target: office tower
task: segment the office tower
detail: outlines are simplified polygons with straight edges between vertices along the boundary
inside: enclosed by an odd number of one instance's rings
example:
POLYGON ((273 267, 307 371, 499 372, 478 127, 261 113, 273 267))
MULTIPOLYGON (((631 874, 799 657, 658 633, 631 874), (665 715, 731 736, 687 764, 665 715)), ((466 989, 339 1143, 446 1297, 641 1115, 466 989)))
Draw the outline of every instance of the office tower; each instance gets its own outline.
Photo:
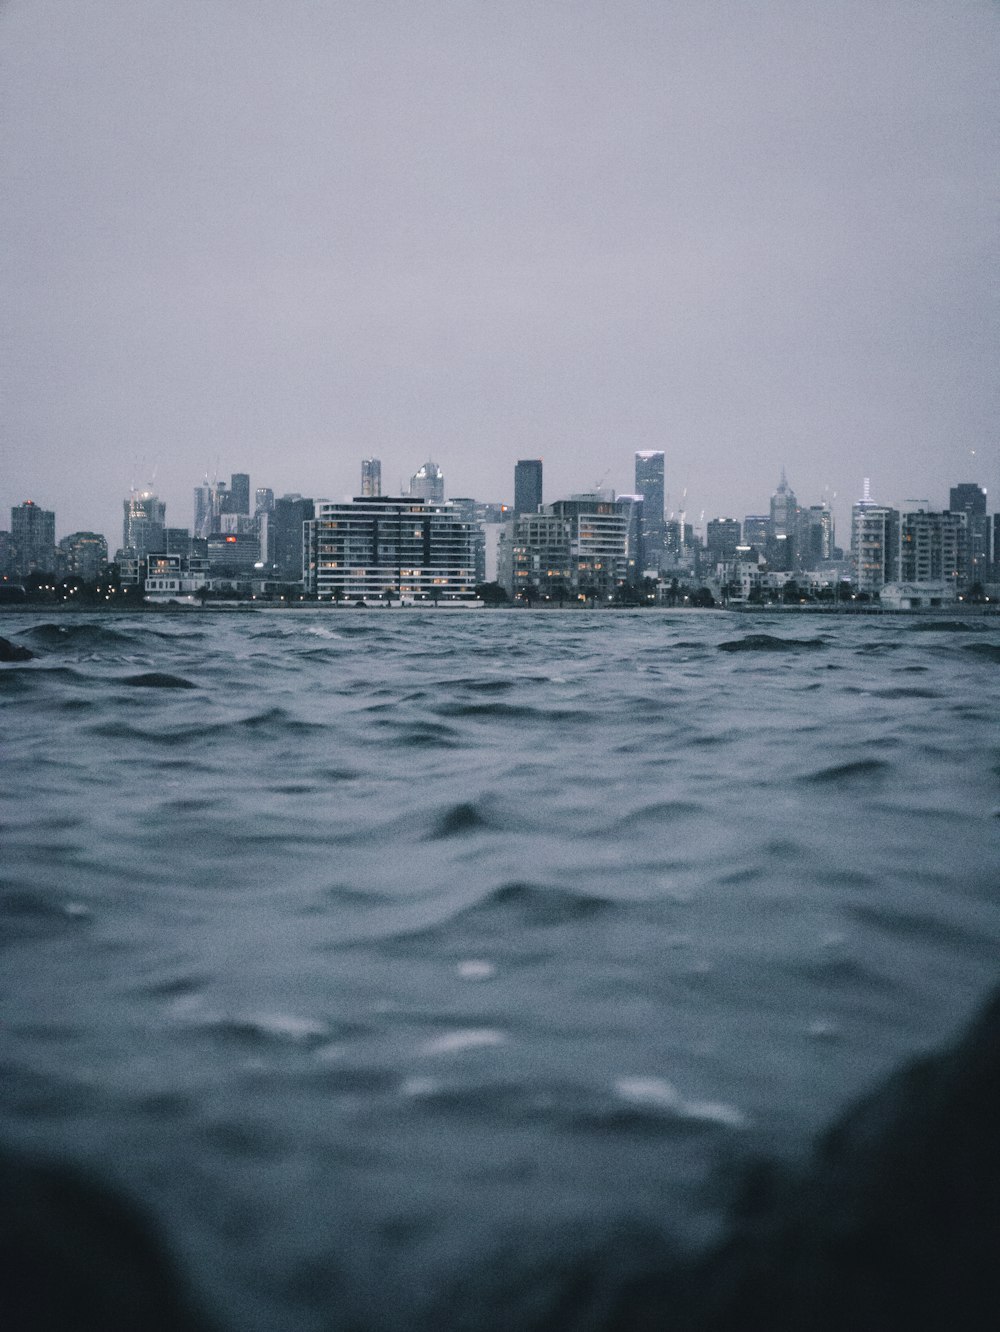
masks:
POLYGON ((706 548, 710 562, 717 564, 733 560, 742 537, 741 524, 736 519, 725 517, 709 520, 706 529, 706 548))
POLYGON ((821 504, 800 509, 796 542, 796 548, 798 555, 798 567, 804 570, 814 570, 820 563, 833 559, 834 535, 833 514, 827 505, 821 504))
POLYGON ((795 494, 788 485, 783 467, 779 484, 771 499, 770 510, 770 540, 767 550, 767 559, 771 569, 789 571, 799 566, 799 553, 797 547, 799 508, 795 494))
POLYGON ((207 538, 213 529, 214 524, 213 501, 213 491, 206 474, 204 482, 194 488, 194 508, 193 535, 197 538, 207 538))
POLYGON ((386 600, 425 602, 473 600, 476 583, 473 526, 450 505, 430 503, 412 496, 400 498, 359 498, 346 503, 318 501, 314 519, 305 523, 307 555, 305 580, 307 589, 322 599, 357 601, 386 600))
POLYGON ((303 578, 303 556, 304 524, 314 517, 314 502, 297 494, 288 494, 276 500, 273 511, 267 517, 262 554, 265 562, 274 566, 275 577, 281 581, 298 582, 303 578))
POLYGON ((224 512, 235 514, 250 515, 250 474, 236 473, 231 475, 231 481, 229 490, 225 500, 224 512))
POLYGON ((514 515, 537 513, 543 501, 543 465, 541 459, 518 460, 515 466, 514 481, 514 515))
POLYGON ((854 585, 860 590, 869 594, 879 592, 886 583, 894 582, 899 576, 899 512, 887 506, 883 506, 871 499, 869 478, 864 478, 862 497, 852 508, 851 558, 854 585))
POLYGON ((631 587, 639 584, 643 578, 644 570, 642 539, 642 519, 644 503, 643 497, 638 494, 619 494, 614 501, 616 509, 626 518, 626 581, 631 587))
POLYGON ((642 556, 644 567, 651 570, 659 568, 665 545, 665 464, 663 451, 637 451, 635 455, 635 491, 643 496, 642 531, 642 556))
POLYGON ((186 558, 190 555, 191 539, 191 533, 186 529, 170 527, 163 527, 163 539, 159 553, 181 556, 186 558))
POLYGON ((379 458, 369 457, 362 460, 361 469, 361 496, 365 498, 375 498, 381 496, 382 491, 381 476, 381 463, 379 458))
POLYGON ((747 514, 743 521, 743 543, 755 549, 762 556, 766 556, 771 536, 771 521, 769 515, 747 514))
POLYGON ((11 508, 10 564, 12 573, 20 578, 35 572, 55 572, 54 512, 42 509, 31 500, 11 508))
POLYGON ((977 483, 960 483, 950 489, 949 506, 949 512, 964 512, 971 516, 985 516, 987 512, 987 491, 977 483))
POLYGON ((268 513, 272 511, 274 506, 274 494, 273 489, 265 487, 256 488, 255 495, 255 514, 259 515, 263 513, 268 513))
POLYGON ((11 533, 8 531, 0 530, 0 578, 7 577, 11 572, 11 562, 12 552, 11 533))
POLYGON ((129 498, 123 501, 123 531, 122 548, 141 560, 152 552, 161 552, 165 515, 165 503, 159 500, 151 490, 139 491, 133 490, 129 498))
POLYGON ((410 496, 417 498, 422 498, 431 503, 439 504, 444 502, 444 480, 441 468, 432 461, 426 461, 411 478, 410 489, 410 496))

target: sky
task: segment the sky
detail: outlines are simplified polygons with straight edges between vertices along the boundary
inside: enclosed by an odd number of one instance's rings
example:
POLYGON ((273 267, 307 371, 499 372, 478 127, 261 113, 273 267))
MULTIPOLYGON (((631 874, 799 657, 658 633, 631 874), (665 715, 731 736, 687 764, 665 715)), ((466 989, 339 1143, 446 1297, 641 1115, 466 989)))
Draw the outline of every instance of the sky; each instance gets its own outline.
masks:
POLYGON ((841 542, 866 475, 878 501, 946 506, 950 484, 977 479, 998 500, 1000 4, 978 0, 295 0, 0 0, 0 526, 10 506, 29 498, 56 512, 57 535, 92 527, 120 545, 122 501, 132 486, 152 486, 166 502, 168 525, 190 526, 194 485, 245 470, 253 485, 337 500, 359 492, 361 457, 382 458, 384 487, 394 493, 427 458, 443 468, 447 495, 510 501, 517 458, 543 458, 546 502, 600 485, 631 493, 635 450, 664 450, 668 511, 700 519, 765 511, 783 467, 801 503, 833 503, 841 542))

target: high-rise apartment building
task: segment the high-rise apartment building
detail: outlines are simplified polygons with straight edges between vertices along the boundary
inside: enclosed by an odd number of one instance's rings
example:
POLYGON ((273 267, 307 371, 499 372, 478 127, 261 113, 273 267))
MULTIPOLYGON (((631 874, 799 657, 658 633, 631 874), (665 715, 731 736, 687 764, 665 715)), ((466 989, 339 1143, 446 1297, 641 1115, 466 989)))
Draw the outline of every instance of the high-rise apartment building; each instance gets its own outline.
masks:
POLYGON ((899 529, 899 581, 903 583, 941 583, 956 590, 964 584, 967 559, 967 517, 965 513, 921 511, 902 512, 899 529))
POLYGON ((90 531, 79 531, 62 538, 58 544, 59 557, 62 571, 65 576, 78 577, 87 582, 95 582, 104 572, 108 563, 108 549, 105 537, 101 534, 90 531))
POLYGON ((641 529, 643 566, 647 569, 658 569, 661 561, 665 546, 665 459, 663 451, 636 451, 635 456, 635 492, 643 496, 642 525, 641 529))
POLYGON ((44 510, 30 500, 11 508, 10 567, 14 576, 23 577, 36 572, 54 572, 56 564, 55 551, 55 512, 44 510))
POLYGON ((516 462, 514 476, 514 516, 537 513, 543 502, 543 464, 541 459, 524 459, 516 462))
POLYGON ((864 478, 863 497, 852 508, 851 555, 853 580, 858 590, 870 594, 880 592, 885 584, 896 581, 899 576, 899 511, 871 500, 869 478, 864 478))
POLYGON ((634 541, 640 500, 634 495, 615 500, 603 494, 584 494, 543 506, 537 513, 520 515, 512 520, 505 543, 504 572, 501 579, 510 595, 548 599, 568 597, 602 600, 612 597, 627 583, 638 578, 637 561, 630 557, 630 535, 634 541))
POLYGON ((314 518, 306 523, 306 588, 322 599, 365 601, 393 599, 406 602, 473 601, 476 581, 473 526, 449 505, 432 503, 412 497, 359 499, 346 503, 318 501, 314 518))
POLYGON ((382 492, 381 469, 381 462, 379 458, 369 457, 363 459, 361 465, 361 496, 365 498, 375 498, 381 496, 382 492))
POLYGON ((949 510, 956 513, 965 513, 967 522, 965 566, 963 570, 963 582, 968 588, 980 586, 990 578, 992 558, 991 553, 991 528, 996 525, 996 518, 992 523, 987 513, 987 491, 977 483, 961 483, 950 489, 949 510))

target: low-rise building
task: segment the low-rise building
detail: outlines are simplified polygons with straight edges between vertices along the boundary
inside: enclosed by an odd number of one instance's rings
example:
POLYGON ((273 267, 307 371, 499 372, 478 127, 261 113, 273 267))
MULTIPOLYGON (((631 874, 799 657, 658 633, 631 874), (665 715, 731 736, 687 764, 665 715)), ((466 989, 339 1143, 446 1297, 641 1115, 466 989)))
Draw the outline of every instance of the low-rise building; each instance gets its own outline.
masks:
POLYGON ((177 554, 155 554, 147 557, 144 587, 144 600, 151 603, 193 603, 199 599, 199 594, 209 585, 209 573, 206 560, 190 559, 177 554))

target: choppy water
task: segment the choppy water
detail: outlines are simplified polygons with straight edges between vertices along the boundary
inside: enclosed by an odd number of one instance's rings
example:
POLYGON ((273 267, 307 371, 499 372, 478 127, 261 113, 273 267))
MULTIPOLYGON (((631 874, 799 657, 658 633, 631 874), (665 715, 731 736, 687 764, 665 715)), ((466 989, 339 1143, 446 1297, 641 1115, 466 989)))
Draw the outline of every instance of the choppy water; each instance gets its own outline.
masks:
POLYGON ((693 1244, 708 1236, 733 1163, 761 1151, 796 1154, 832 1115, 908 1055, 950 1035, 996 979, 1000 921, 998 898, 1000 623, 894 617, 855 619, 788 614, 527 612, 453 614, 310 611, 87 617, 4 614, 0 633, 35 650, 36 660, 0 667, 2 825, 0 1134, 8 1141, 87 1163, 147 1203, 213 1308, 232 1327, 310 1332, 347 1316, 366 1326, 520 1326, 565 1297, 564 1272, 590 1252, 592 1313, 604 1272, 657 1260, 657 1244, 693 1244))

